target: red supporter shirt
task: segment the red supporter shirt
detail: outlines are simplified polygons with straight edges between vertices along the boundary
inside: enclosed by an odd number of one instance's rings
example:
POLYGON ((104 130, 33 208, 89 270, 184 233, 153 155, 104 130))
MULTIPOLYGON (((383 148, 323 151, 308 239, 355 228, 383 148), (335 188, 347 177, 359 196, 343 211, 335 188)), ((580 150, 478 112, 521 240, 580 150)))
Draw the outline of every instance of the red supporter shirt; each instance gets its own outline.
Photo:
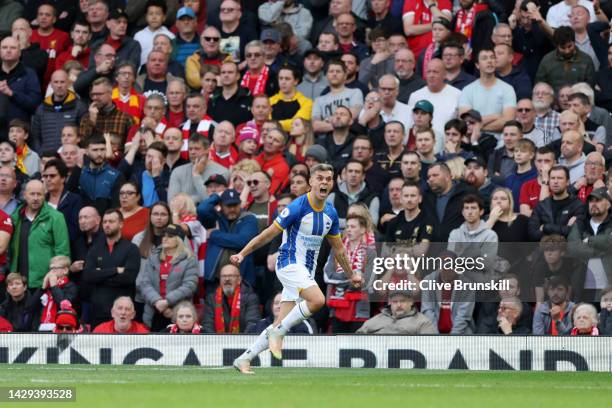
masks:
MULTIPOLYGON (((432 15, 430 10, 423 2, 423 0, 414 0, 410 1, 405 1, 401 19, 404 19, 411 15, 414 15, 413 25, 427 24, 431 24, 432 20, 432 15)), ((417 59, 422 51, 433 41, 431 31, 423 34, 408 37, 408 45, 417 59)), ((446 14, 449 18, 451 14, 451 4, 449 0, 438 0, 438 8, 442 11, 446 11, 445 16, 446 14)))
MULTIPOLYGON (((7 215, 4 211, 0 210, 0 230, 5 232, 12 236, 13 230, 13 226, 11 218, 7 215)), ((3 252, 5 253, 0 254, 0 266, 6 265, 7 261, 7 251, 3 252)))
POLYGON ((442 299, 440 307, 439 317, 438 324, 438 329, 440 334, 447 334, 451 332, 453 324, 452 321, 452 305, 451 301, 452 295, 452 289, 448 290, 442 290, 442 299))
POLYGON ((149 333, 149 329, 143 324, 135 321, 132 321, 131 325, 129 330, 124 332, 117 332, 115 329, 115 324, 114 320, 110 320, 97 326, 92 333, 111 334, 140 334, 149 333))
POLYGON ((38 43, 41 49, 47 52, 48 58, 47 66, 44 77, 43 89, 45 89, 49 81, 51 75, 55 69, 55 61, 58 56, 69 48, 71 41, 68 34, 58 29, 53 29, 50 35, 46 36, 39 35, 38 30, 33 30, 31 37, 31 43, 38 43))
POLYGON ((160 277, 160 296, 165 299, 166 297, 167 284, 167 280, 172 269, 172 263, 171 265, 172 256, 167 256, 165 260, 160 265, 160 269, 159 273, 160 277))
POLYGON ((264 153, 262 153, 256 157, 256 160, 260 165, 263 171, 267 172, 271 178, 271 184, 269 190, 270 194, 274 195, 285 187, 288 183, 290 169, 282 153, 278 153, 269 160, 264 159, 264 153))
POLYGON ((213 161, 230 170, 238 161, 238 152, 234 146, 230 146, 229 152, 222 156, 219 155, 214 148, 214 144, 210 147, 209 154, 209 159, 213 161))
POLYGON ((63 68, 64 64, 68 61, 76 60, 83 65, 86 70, 88 67, 91 50, 89 47, 86 48, 78 54, 76 58, 72 56, 72 52, 73 46, 70 46, 67 50, 63 52, 58 55, 55 61, 55 69, 57 70, 63 68))
POLYGON ((538 203, 541 190, 541 186, 538 182, 537 178, 526 181, 521 187, 519 198, 519 205, 526 204, 533 210, 538 203))

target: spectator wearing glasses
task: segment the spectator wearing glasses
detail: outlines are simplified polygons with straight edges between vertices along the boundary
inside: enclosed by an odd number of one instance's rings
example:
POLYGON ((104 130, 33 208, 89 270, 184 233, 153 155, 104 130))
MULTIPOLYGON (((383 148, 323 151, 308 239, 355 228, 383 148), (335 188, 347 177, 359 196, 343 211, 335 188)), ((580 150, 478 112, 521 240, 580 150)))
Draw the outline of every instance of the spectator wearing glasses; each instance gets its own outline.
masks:
POLYGON ((239 269, 235 265, 227 264, 222 267, 220 271, 220 282, 217 288, 206 297, 206 305, 202 325, 203 333, 232 334, 243 333, 249 325, 257 323, 261 319, 259 308, 259 301, 251 286, 247 282, 242 280, 239 269))
POLYGON ((463 64, 465 60, 465 49, 461 44, 449 42, 441 46, 441 58, 446 71, 444 82, 460 90, 461 90, 471 83, 477 78, 465 72, 463 68, 463 64))
POLYGON ((93 82, 97 79, 104 77, 112 81, 114 79, 116 63, 116 52, 112 46, 106 43, 102 43, 92 49, 93 59, 93 64, 90 63, 89 68, 85 71, 79 74, 73 85, 75 92, 85 101, 89 100, 90 95, 88 93, 93 82))
POLYGON ((141 199, 141 195, 136 183, 130 182, 126 182, 119 188, 119 210, 123 217, 123 226, 121 232, 121 238, 131 241, 135 235, 146 228, 149 216, 149 208, 143 207, 140 205, 141 199))
POLYGON ((215 26, 208 26, 200 36, 200 41, 201 49, 194 52, 191 56, 187 57, 185 64, 185 75, 187 83, 192 89, 200 90, 201 86, 201 70, 204 65, 215 65, 220 66, 227 55, 221 51, 220 46, 221 33, 215 26))
POLYGON ((243 13, 241 3, 235 0, 225 0, 221 2, 219 15, 220 25, 216 26, 220 30, 221 36, 221 50, 225 53, 229 54, 235 62, 244 61, 245 51, 246 44, 252 39, 257 37, 254 24, 242 24, 242 19, 243 13))
POLYGON ((555 131, 559 125, 559 113, 552 108, 555 100, 555 93, 552 87, 545 82, 539 82, 534 86, 532 100, 536 114, 535 125, 544 130, 545 136, 546 144, 551 143, 554 139, 555 131))
POLYGON ((256 96, 264 94, 270 97, 278 92, 278 82, 276 77, 276 73, 265 64, 265 55, 264 50, 265 46, 262 41, 254 40, 245 45, 245 50, 246 70, 240 81, 240 87, 248 89, 251 95, 256 96))
POLYGON ((142 117, 146 98, 140 92, 136 90, 136 67, 129 62, 121 62, 115 69, 115 76, 116 84, 113 88, 112 95, 112 99, 118 109, 130 115, 135 125, 139 125, 142 117))
POLYGON ((537 148, 543 147, 547 144, 546 137, 544 130, 536 126, 535 122, 537 117, 534 105, 531 99, 522 99, 517 102, 516 117, 515 119, 522 125, 523 133, 523 137, 532 141, 537 148))
POLYGON ((68 170, 65 164, 60 159, 52 159, 45 164, 42 174, 42 179, 46 189, 46 199, 49 204, 63 214, 67 225, 70 242, 74 242, 77 238, 79 234, 79 212, 83 206, 81 198, 78 194, 72 193, 65 188, 65 184, 68 174, 68 170))

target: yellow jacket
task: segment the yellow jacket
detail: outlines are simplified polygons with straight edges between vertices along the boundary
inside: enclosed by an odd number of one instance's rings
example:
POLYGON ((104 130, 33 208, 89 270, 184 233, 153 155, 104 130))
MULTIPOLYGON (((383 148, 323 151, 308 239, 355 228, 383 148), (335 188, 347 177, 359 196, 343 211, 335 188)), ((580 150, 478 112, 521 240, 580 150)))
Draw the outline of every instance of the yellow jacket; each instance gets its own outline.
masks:
POLYGON ((272 115, 272 119, 278 120, 285 132, 290 132, 292 120, 298 117, 307 120, 311 120, 312 114, 313 101, 305 96, 301 93, 296 91, 294 97, 289 99, 284 99, 281 92, 278 93, 269 98, 270 106, 271 104, 273 110, 272 115), (275 112, 274 108, 276 104, 283 103, 288 104, 292 102, 297 102, 299 105, 299 109, 291 117, 284 119, 281 117, 279 118, 275 112))

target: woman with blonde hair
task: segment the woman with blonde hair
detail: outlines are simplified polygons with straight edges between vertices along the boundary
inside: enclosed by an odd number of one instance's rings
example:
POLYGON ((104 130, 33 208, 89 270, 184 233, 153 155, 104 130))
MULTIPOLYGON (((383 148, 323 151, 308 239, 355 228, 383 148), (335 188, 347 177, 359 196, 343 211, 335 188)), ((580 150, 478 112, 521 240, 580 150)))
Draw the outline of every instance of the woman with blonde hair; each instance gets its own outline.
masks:
POLYGON ((164 332, 175 334, 200 334, 202 328, 200 324, 198 324, 198 316, 196 308, 190 301, 184 300, 174 306, 172 313, 172 324, 168 325, 163 331, 164 332))
POLYGON ((599 336, 598 323, 598 316, 596 308, 592 305, 587 303, 580 303, 573 308, 572 315, 573 327, 570 333, 573 336, 583 335, 592 336, 599 336))
POLYGON ((529 243, 528 226, 529 218, 522 214, 515 213, 513 195, 510 189, 503 187, 499 187, 492 191, 489 217, 486 223, 487 227, 493 230, 497 234, 499 243, 498 252, 499 257, 508 262, 503 272, 512 272, 519 276, 519 281, 525 286, 528 271, 529 269, 525 261, 529 251, 529 243))
POLYGON ((465 160, 462 156, 457 156, 453 158, 445 161, 445 163, 448 167, 450 169, 451 173, 452 180, 462 180, 465 173, 466 168, 464 164, 465 160))
POLYGON ((261 170, 261 167, 257 161, 252 159, 243 159, 236 163, 231 170, 229 184, 229 189, 234 189, 240 193, 243 191, 247 181, 250 176, 254 173, 261 170))
POLYGON ((171 224, 166 227, 160 248, 154 249, 146 262, 139 281, 138 288, 145 300, 145 307, 142 321, 149 326, 152 331, 159 331, 164 329, 170 322, 172 315, 172 308, 181 301, 192 298, 198 287, 198 265, 191 251, 183 242, 185 234, 182 228, 175 224, 171 224))
POLYGON ((314 134, 311 121, 298 117, 292 121, 289 134, 290 136, 290 140, 287 149, 291 154, 293 154, 298 162, 302 162, 305 160, 305 156, 307 149, 315 143, 314 134))

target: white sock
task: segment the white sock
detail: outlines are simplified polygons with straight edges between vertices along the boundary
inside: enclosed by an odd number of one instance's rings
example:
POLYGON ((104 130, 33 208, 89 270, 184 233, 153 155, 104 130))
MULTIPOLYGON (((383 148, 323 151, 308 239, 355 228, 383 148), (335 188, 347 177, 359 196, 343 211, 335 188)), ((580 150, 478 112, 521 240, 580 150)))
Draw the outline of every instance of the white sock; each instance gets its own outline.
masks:
POLYGON ((308 308, 306 300, 301 302, 297 303, 294 307, 289 313, 281 322, 277 329, 280 333, 284 335, 294 326, 302 322, 311 316, 312 312, 308 308))
POLYGON ((251 347, 250 347, 238 358, 242 359, 246 359, 250 361, 268 348, 268 331, 273 328, 273 325, 269 325, 258 337, 251 347))

